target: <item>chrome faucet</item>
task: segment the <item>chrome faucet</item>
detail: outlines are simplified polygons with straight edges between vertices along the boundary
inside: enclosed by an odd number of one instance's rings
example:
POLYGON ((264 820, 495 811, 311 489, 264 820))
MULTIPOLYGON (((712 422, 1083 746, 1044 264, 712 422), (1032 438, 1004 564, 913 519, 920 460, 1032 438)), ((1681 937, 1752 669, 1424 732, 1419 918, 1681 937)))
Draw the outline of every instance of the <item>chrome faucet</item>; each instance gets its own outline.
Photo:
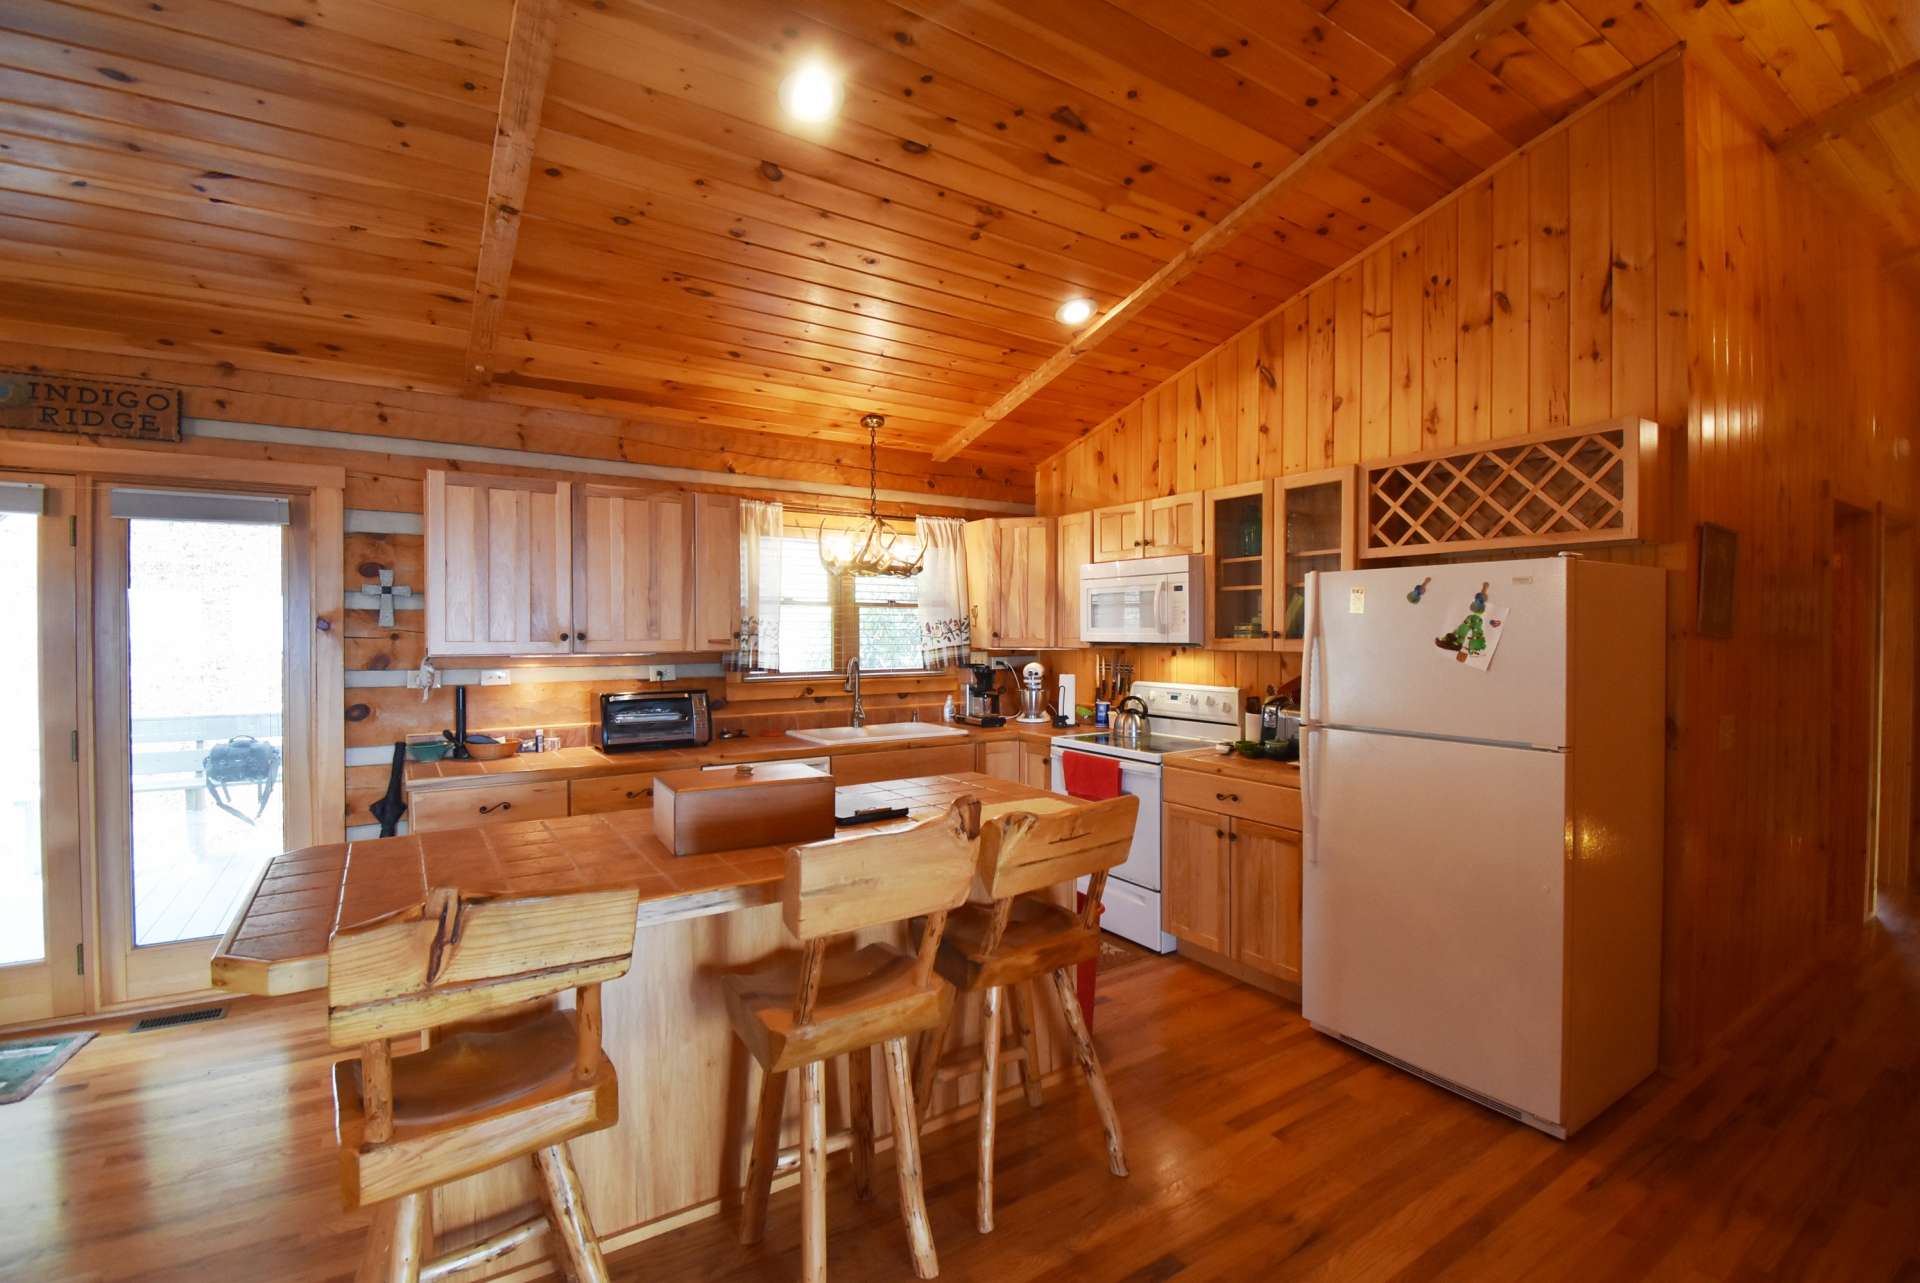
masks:
POLYGON ((843 689, 853 694, 850 726, 857 728, 863 727, 865 718, 861 687, 861 666, 859 656, 855 655, 849 659, 846 669, 846 681, 843 689))

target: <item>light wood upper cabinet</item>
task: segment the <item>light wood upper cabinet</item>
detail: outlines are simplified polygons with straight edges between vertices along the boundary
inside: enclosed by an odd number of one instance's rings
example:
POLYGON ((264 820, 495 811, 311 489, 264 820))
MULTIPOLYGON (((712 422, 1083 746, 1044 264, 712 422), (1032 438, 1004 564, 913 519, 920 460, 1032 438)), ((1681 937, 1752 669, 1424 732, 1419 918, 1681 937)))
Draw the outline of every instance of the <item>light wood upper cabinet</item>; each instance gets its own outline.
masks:
POLYGON ((1273 597, 1275 648, 1299 652, 1304 646, 1305 578, 1309 572, 1351 570, 1356 564, 1357 525, 1354 505, 1358 472, 1350 467, 1287 475, 1274 482, 1273 597))
POLYGON ((700 493, 694 494, 694 542, 693 625, 688 650, 730 653, 738 648, 741 622, 741 553, 740 501, 737 497, 700 493))
POLYGON ((1051 646, 1056 602, 1056 550, 1053 519, 1044 517, 987 519, 968 523, 965 534, 973 645, 982 649, 1039 649, 1051 646))
POLYGON ((426 478, 425 507, 427 650, 432 655, 530 655, 568 653, 572 650, 571 485, 565 482, 484 476, 431 469, 426 478))
POLYGON ((1230 940, 1227 818, 1172 804, 1164 806, 1162 830, 1163 852, 1162 929, 1200 948, 1227 954, 1230 940))
POLYGON ((687 650, 691 600, 688 571, 693 539, 693 497, 683 491, 630 489, 589 483, 577 487, 576 544, 573 568, 575 652, 616 654, 687 650))
POLYGON ((1299 832, 1237 818, 1232 820, 1228 832, 1233 955, 1242 964, 1294 983, 1300 982, 1302 845, 1299 832))
POLYGON ((1194 492, 1093 509, 1092 514, 1092 561, 1108 561, 1203 553, 1206 549, 1203 492, 1194 492))
POLYGON ((1207 491, 1204 514, 1209 554, 1206 561, 1207 647, 1214 649, 1273 649, 1273 597, 1274 485, 1269 481, 1256 481, 1207 491))
POLYGON ((1143 524, 1145 544, 1144 555, 1150 557, 1199 554, 1207 550, 1203 517, 1204 496, 1200 491, 1147 500, 1144 504, 1143 524))
POLYGON ((1091 513, 1082 512, 1058 517, 1055 524, 1057 567, 1053 645, 1058 648, 1081 648, 1087 645, 1080 636, 1080 586, 1083 568, 1094 559, 1092 538, 1093 518, 1091 513))
POLYGON ((1143 527, 1144 504, 1135 502, 1092 510, 1092 525, 1093 561, 1105 561, 1135 559, 1142 556, 1145 543, 1143 527))

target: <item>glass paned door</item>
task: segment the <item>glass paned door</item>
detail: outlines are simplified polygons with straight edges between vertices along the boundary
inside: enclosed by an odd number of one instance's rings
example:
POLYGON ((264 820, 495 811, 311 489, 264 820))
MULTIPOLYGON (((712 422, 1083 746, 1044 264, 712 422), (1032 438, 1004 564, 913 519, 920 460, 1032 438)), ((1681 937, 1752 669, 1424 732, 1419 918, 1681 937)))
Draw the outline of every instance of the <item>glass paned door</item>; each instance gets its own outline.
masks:
MULTIPOLYGON (((207 988, 207 958, 268 859, 291 846, 288 816, 288 528, 270 507, 231 520, 162 515, 121 518, 102 513, 103 606, 121 617, 97 637, 118 679, 113 722, 102 727, 103 922, 109 1001, 135 1000, 207 988)), ((146 491, 138 504, 115 491, 114 510, 167 513, 169 503, 146 491)), ((181 509, 218 511, 186 497, 181 509)))
POLYGON ((75 1014, 85 1007, 79 791, 75 573, 71 486, 61 478, 8 476, 0 513, 0 602, 7 603, 0 627, 0 702, 16 729, 0 738, 0 1025, 75 1014))

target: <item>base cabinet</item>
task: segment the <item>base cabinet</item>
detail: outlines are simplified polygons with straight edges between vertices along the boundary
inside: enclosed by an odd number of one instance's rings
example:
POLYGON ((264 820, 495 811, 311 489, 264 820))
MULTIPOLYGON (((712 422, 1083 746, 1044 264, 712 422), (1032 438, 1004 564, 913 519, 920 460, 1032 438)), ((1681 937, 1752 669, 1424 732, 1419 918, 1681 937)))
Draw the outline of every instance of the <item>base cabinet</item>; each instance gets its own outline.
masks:
POLYGON ((1229 953, 1231 936, 1227 817, 1173 804, 1163 807, 1162 839, 1163 859, 1162 903, 1163 929, 1181 940, 1217 953, 1229 953))
POLYGON ((1018 740, 1009 739, 1000 741, 987 741, 980 744, 978 770, 983 774, 1013 782, 1021 782, 1023 778, 1023 746, 1018 740))
MULTIPOLYGON (((1163 808, 1163 928, 1181 941, 1264 976, 1296 986, 1300 983, 1302 838, 1298 830, 1236 814, 1169 801, 1163 808)), ((1186 790, 1169 787, 1168 795, 1213 792, 1238 799, 1253 790, 1222 785, 1214 776, 1194 776, 1186 790)), ((1277 808, 1282 817, 1296 818, 1298 803, 1277 808)), ((1297 796, 1296 790, 1257 785, 1258 789, 1297 796)))

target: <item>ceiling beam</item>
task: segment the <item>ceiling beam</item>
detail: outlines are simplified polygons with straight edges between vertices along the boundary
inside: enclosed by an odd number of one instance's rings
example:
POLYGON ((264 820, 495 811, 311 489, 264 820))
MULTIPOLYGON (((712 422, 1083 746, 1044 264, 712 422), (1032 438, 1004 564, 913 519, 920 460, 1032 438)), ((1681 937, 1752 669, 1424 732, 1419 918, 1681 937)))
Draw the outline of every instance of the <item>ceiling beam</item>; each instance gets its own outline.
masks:
POLYGON ((1268 214, 1308 176, 1323 169, 1384 122, 1398 108, 1448 75, 1493 37, 1513 26, 1537 0, 1491 0, 1333 127, 1263 185, 1012 387, 932 456, 946 462, 991 429, 1196 270, 1207 259, 1268 214))
POLYGON ((1889 108, 1920 93, 1920 63, 1916 63, 1885 77, 1802 124, 1794 127, 1773 142, 1775 153, 1789 158, 1825 141, 1840 137, 1889 108))
POLYGON ((560 0, 515 0, 506 53, 479 253, 463 384, 467 395, 478 394, 493 378, 494 349, 515 253, 523 203, 529 186, 535 141, 553 55, 560 0))

